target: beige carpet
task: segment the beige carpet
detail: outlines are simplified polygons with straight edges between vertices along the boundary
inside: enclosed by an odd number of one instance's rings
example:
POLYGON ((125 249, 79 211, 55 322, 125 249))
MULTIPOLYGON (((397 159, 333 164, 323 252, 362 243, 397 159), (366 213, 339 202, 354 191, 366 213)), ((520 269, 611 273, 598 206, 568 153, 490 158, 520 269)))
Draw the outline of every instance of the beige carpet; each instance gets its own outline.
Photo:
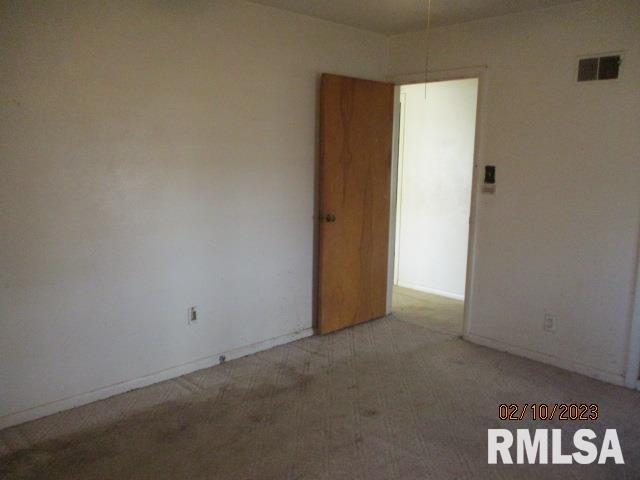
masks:
POLYGON ((393 291, 392 304, 392 310, 397 318, 445 333, 456 335, 462 335, 464 303, 461 301, 396 286, 393 291))
POLYGON ((469 344, 451 334, 418 324, 413 313, 401 310, 393 317, 376 320, 335 334, 313 337, 0 432, 0 479, 234 479, 360 479, 640 479, 640 394, 507 354, 469 344), (561 428, 570 433, 585 424, 577 422, 500 422, 497 417, 500 402, 598 402, 602 419, 588 424, 601 435, 605 428, 618 428, 626 466, 488 466, 486 447, 487 428, 561 428))

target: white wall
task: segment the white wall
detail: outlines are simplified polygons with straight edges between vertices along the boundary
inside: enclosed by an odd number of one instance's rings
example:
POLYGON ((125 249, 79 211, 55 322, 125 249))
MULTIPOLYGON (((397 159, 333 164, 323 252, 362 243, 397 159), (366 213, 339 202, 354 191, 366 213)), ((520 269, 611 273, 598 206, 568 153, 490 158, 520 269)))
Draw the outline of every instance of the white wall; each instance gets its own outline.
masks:
POLYGON ((474 147, 478 79, 465 79, 432 83, 424 84, 403 85, 400 92, 403 116, 400 129, 402 140, 399 155, 399 193, 397 213, 398 237, 396 246, 398 269, 397 285, 459 299, 464 299, 474 147))
POLYGON ((309 329, 312 319, 313 228, 318 74, 324 71, 380 79, 386 74, 387 40, 382 36, 239 1, 174 2, 162 1, 32 1, 0 3, 0 91, 2 106, 0 136, 0 427, 162 378, 158 376, 81 396, 105 387, 181 366, 160 374, 166 377, 215 361, 221 352, 309 329), (199 306, 199 326, 187 326, 187 307, 199 306))
MULTIPOLYGON (((497 165, 497 190, 495 195, 479 194, 477 208, 476 262, 473 283, 469 338, 618 383, 623 381, 632 308, 640 217, 640 2, 634 0, 589 1, 435 29, 431 35, 430 69, 439 70, 486 65, 486 94, 481 109, 480 163, 497 165), (625 50, 620 80, 575 84, 577 55, 625 50), (558 316, 557 330, 551 334, 542 330, 545 310, 558 316)), ((422 71, 424 64, 424 34, 419 32, 390 38, 390 75, 396 75, 422 71)))

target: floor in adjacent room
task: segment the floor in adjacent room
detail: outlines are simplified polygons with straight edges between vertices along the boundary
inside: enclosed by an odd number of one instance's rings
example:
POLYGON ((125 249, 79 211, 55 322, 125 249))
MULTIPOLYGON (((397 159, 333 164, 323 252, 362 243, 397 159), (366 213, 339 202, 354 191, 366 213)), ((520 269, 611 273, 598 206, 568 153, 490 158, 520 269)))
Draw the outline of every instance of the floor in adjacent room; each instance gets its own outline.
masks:
POLYGON ((417 324, 444 333, 448 333, 461 336, 463 328, 464 301, 463 301, 401 287, 394 285, 392 300, 392 310, 395 316, 401 320, 417 324))
POLYGON ((461 341, 452 312, 461 313, 461 304, 445 302, 444 311, 433 311, 434 323, 421 317, 415 298, 402 298, 394 315, 333 334, 312 337, 0 432, 0 479, 262 479, 504 479, 640 479, 640 394, 549 366, 461 341), (617 428, 627 465, 487 466, 487 428, 563 428, 567 444, 576 428, 593 428, 601 438, 605 428, 617 428), (602 416, 596 422, 508 422, 498 420, 498 404, 505 402, 527 403, 598 402, 602 416))

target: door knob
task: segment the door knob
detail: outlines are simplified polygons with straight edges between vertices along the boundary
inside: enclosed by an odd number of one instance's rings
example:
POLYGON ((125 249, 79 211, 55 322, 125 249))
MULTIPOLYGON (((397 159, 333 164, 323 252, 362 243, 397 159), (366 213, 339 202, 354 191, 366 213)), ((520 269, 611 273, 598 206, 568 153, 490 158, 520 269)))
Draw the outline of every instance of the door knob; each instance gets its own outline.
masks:
POLYGON ((333 214, 327 214, 325 218, 326 221, 329 222, 335 222, 336 220, 336 216, 333 214))

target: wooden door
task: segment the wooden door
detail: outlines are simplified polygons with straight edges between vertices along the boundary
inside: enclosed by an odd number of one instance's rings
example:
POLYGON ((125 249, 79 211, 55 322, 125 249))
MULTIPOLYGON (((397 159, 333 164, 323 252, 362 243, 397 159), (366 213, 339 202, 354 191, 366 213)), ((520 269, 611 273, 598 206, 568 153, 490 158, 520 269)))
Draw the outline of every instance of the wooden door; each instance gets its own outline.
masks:
POLYGON ((317 330, 323 334, 386 315, 391 156, 392 151, 394 85, 390 84, 333 75, 323 74, 321 87, 319 258, 319 269, 317 330))

